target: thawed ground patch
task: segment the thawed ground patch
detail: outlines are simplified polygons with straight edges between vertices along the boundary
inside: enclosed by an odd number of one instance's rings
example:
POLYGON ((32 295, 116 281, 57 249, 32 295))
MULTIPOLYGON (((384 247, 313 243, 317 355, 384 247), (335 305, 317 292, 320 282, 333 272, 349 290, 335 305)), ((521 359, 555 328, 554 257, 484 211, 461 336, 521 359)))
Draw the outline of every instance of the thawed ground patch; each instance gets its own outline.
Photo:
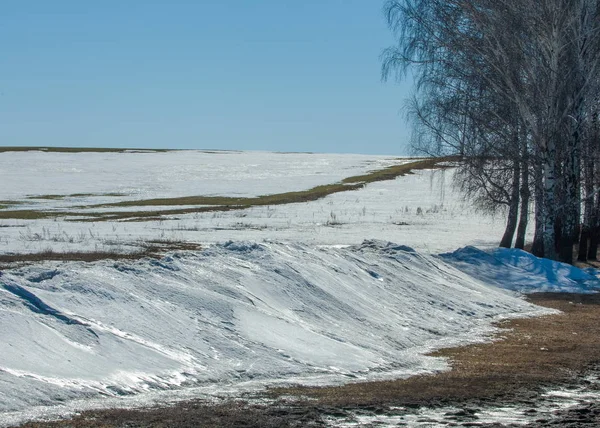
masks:
POLYGON ((216 384, 222 385, 253 381, 262 386, 277 381, 317 384, 396 377, 445 369, 445 360, 423 356, 433 349, 482 340, 492 332, 491 322, 506 317, 539 315, 550 311, 527 303, 510 292, 483 284, 434 257, 420 254, 410 248, 369 240, 361 245, 344 248, 320 248, 301 244, 233 242, 212 246, 201 252, 178 252, 158 260, 51 263, 4 272, 0 279, 0 337, 4 347, 0 357, 0 404, 2 412, 17 412, 36 406, 46 406, 81 398, 142 394, 149 391, 216 384))
POLYGON ((486 404, 482 405, 427 407, 412 408, 399 406, 390 408, 362 409, 347 411, 344 415, 324 417, 328 426, 338 428, 365 427, 378 427, 383 428, 405 426, 422 428, 468 426, 493 428, 503 426, 532 426, 536 427, 557 426, 595 426, 600 418, 600 373, 597 369, 593 374, 585 376, 577 386, 548 388, 541 394, 525 402, 499 405, 486 404))

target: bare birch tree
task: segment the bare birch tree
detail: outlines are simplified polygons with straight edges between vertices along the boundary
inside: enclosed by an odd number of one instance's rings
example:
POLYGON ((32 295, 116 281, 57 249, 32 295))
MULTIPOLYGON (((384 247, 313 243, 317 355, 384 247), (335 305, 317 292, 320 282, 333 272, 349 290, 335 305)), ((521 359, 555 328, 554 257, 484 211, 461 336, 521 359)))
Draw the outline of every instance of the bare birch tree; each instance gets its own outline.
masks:
POLYGON ((385 8, 389 24, 398 39, 398 45, 385 51, 383 69, 385 78, 394 70, 401 76, 410 66, 417 77, 417 95, 410 110, 418 126, 417 148, 438 154, 451 152, 469 157, 457 177, 463 181, 462 188, 480 204, 507 204, 507 228, 501 244, 510 247, 520 210, 517 245, 523 248, 531 186, 534 190, 536 230, 534 250, 541 255, 570 262, 580 225, 582 156, 599 151, 594 148, 582 149, 585 129, 592 115, 586 114, 586 107, 597 80, 599 33, 597 0, 437 0, 389 0, 385 8), (500 164, 512 172, 502 178, 494 171, 500 164))

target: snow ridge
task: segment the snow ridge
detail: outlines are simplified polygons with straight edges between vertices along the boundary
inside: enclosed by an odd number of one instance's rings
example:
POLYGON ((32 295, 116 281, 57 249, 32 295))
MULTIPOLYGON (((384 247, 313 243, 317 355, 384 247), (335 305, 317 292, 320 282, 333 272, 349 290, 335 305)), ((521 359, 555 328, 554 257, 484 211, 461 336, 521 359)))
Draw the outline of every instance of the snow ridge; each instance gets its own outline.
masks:
POLYGON ((52 263, 6 271, 0 278, 0 413, 23 411, 31 406, 47 406, 77 399, 127 395, 193 386, 234 384, 251 380, 265 384, 272 381, 339 382, 349 379, 372 379, 446 369, 442 360, 424 356, 427 351, 444 346, 482 340, 493 331, 491 322, 500 318, 541 314, 550 311, 530 305, 512 292, 487 285, 447 263, 446 259, 422 254, 408 247, 375 240, 347 248, 323 247, 270 241, 262 242, 227 242, 209 247, 201 252, 175 252, 159 260, 52 263))

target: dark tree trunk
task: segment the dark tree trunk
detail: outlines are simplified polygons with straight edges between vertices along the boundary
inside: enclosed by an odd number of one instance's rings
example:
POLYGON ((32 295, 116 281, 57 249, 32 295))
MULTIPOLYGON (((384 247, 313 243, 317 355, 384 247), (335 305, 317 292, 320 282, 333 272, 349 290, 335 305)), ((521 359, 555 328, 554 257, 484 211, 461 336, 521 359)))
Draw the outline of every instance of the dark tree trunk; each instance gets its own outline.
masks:
POLYGON ((535 221, 535 231, 533 243, 531 249, 532 254, 538 257, 544 257, 543 229, 544 219, 543 205, 544 201, 542 185, 542 174, 539 165, 535 165, 534 174, 535 185, 534 189, 535 209, 534 213, 535 221))
POLYGON ((563 231, 558 241, 559 249, 558 248, 559 256, 559 260, 564 263, 573 264, 573 255, 574 239, 572 234, 566 233, 563 231))
POLYGON ((600 195, 595 195, 595 200, 592 217, 590 231, 590 241, 587 256, 588 260, 597 261, 597 255, 598 247, 600 243, 600 229, 599 225, 600 221, 600 195))
POLYGON ((590 237, 588 250, 587 255, 587 259, 593 261, 597 261, 597 252, 600 241, 600 229, 596 226, 590 230, 590 237))
POLYGON ((563 221, 561 216, 557 216, 554 223, 554 234, 555 238, 554 247, 555 252, 561 257, 561 250, 564 244, 564 239, 562 234, 564 229, 563 226, 563 221))
POLYGON ((588 242, 590 235, 590 231, 588 225, 584 224, 581 231, 580 235, 578 253, 578 261, 586 262, 588 258, 588 242))
POLYGON ((521 203, 519 221, 517 232, 517 235, 515 243, 515 248, 520 249, 524 249, 525 243, 525 239, 528 222, 529 210, 529 190, 525 196, 522 191, 521 195, 521 203))
POLYGON ((500 243, 500 247, 511 248, 512 243, 517 225, 518 218, 519 202, 520 180, 520 170, 519 163, 515 162, 513 169, 513 179, 511 193, 511 199, 509 205, 508 217, 505 232, 500 243))
POLYGON ((580 186, 581 182, 580 177, 580 135, 577 126, 568 143, 566 160, 563 173, 564 187, 564 193, 563 214, 561 217, 561 228, 560 238, 556 239, 559 245, 559 260, 565 263, 573 264, 573 252, 574 246, 579 237, 580 231, 580 213, 581 199, 580 186))

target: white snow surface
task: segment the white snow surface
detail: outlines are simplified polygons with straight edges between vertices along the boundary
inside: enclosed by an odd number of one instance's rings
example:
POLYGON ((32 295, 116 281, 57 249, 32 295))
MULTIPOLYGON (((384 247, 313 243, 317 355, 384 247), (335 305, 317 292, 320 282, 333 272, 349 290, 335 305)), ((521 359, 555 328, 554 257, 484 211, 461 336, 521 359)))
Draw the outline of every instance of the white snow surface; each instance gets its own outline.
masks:
MULTIPOLYGON (((168 397, 193 397, 197 390, 215 394, 278 383, 329 383, 405 376, 446 369, 444 360, 424 356, 429 350, 488 339, 494 319, 540 315, 551 311, 528 304, 516 292, 547 288, 568 291, 593 290, 595 272, 584 272, 533 260, 518 252, 490 252, 504 231, 503 217, 489 217, 475 211, 451 189, 452 171, 421 171, 394 180, 372 183, 359 190, 337 193, 316 201, 233 211, 178 215, 151 222, 72 222, 61 219, 0 220, 0 253, 45 251, 134 250, 144 241, 160 239, 203 243, 204 251, 168 253, 162 260, 79 262, 48 262, 3 271, 0 276, 0 425, 91 406, 118 405, 132 398, 136 405, 153 402, 161 391, 168 391, 168 397), (449 255, 434 255, 474 244, 481 249, 465 248, 449 255)), ((146 198, 201 195, 250 196, 306 189, 408 160, 379 156, 186 151, 159 153, 0 153, 0 206, 16 200, 22 203, 4 209, 75 209, 79 205, 146 198), (58 199, 27 199, 39 195, 64 195, 58 199)))
MULTIPOLYGON (((452 187, 453 170, 439 171, 423 170, 394 180, 372 183, 358 190, 337 193, 316 201, 283 205, 254 207, 238 211, 197 213, 164 217, 161 221, 139 222, 115 221, 93 222, 72 222, 62 219, 0 220, 0 253, 55 251, 132 251, 139 247, 139 241, 156 240, 190 241, 211 244, 233 240, 298 242, 316 245, 358 245, 365 239, 379 239, 402 243, 423 252, 434 253, 451 251, 466 245, 496 247, 504 228, 503 216, 492 217, 475 211, 452 187)), ((308 189, 316 185, 327 184, 409 160, 391 157, 358 155, 286 154, 251 152, 214 153, 184 151, 160 153, 54 153, 35 152, 0 153, 0 207, 13 200, 20 203, 4 209, 61 210, 87 212, 79 206, 147 198, 185 196, 249 196, 308 189), (27 199, 44 195, 63 195, 58 199, 27 199)), ((184 207, 148 207, 102 208, 101 211, 153 210, 184 207)))
POLYGON ((146 259, 135 262, 49 263, 4 272, 0 279, 0 412, 16 412, 76 399, 137 394, 154 390, 258 380, 263 382, 292 380, 313 383, 400 376, 445 369, 444 360, 423 356, 428 350, 485 339, 493 330, 490 322, 503 318, 548 313, 511 293, 485 284, 452 267, 435 257, 421 254, 408 247, 377 241, 366 241, 361 245, 343 248, 272 242, 230 242, 210 247, 201 252, 175 252, 160 260, 146 259))
MULTIPOLYGON (((207 196, 254 196, 307 189, 315 186, 337 182, 344 178, 399 163, 406 162, 396 157, 368 155, 216 151, 183 150, 185 151, 112 153, 60 153, 37 151, 0 153, 0 201, 47 195, 87 195, 72 197, 79 203, 89 198, 95 203, 112 202, 124 199, 141 199, 198 195, 207 196), (123 197, 105 197, 106 193, 121 193, 123 197)), ((64 201, 53 201, 58 206, 65 206, 64 201)))

